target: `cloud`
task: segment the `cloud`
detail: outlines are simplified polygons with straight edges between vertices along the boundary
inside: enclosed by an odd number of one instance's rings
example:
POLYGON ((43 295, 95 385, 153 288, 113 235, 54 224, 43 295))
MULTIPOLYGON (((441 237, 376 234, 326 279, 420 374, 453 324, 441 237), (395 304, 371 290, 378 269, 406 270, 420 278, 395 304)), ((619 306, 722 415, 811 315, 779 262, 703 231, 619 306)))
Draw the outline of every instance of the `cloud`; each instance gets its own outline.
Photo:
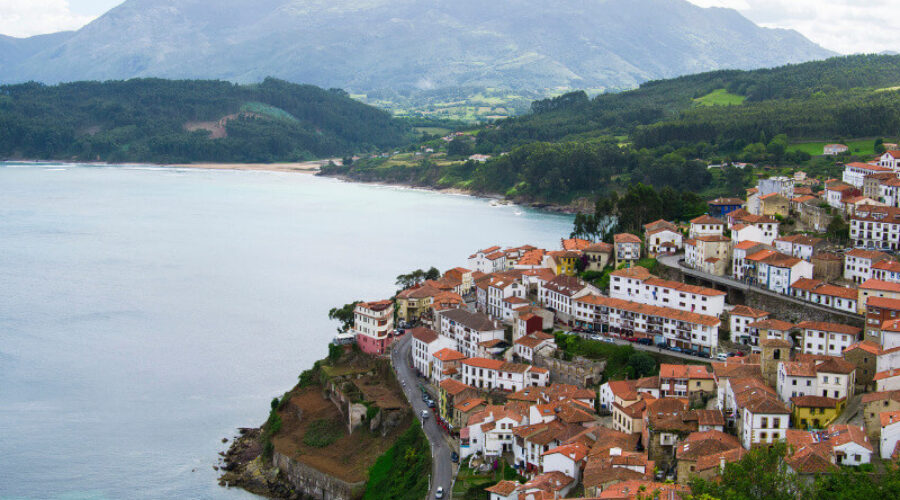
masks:
POLYGON ((0 33, 11 36, 22 37, 68 30, 78 29, 95 18, 91 16, 79 15, 72 12, 68 0, 0 0, 0 33))
POLYGON ((703 7, 724 7, 736 9, 749 19, 762 26, 794 29, 813 41, 828 49, 843 53, 876 52, 887 50, 900 51, 900 30, 896 29, 891 21, 897 6, 897 0, 692 0, 688 1, 703 7))

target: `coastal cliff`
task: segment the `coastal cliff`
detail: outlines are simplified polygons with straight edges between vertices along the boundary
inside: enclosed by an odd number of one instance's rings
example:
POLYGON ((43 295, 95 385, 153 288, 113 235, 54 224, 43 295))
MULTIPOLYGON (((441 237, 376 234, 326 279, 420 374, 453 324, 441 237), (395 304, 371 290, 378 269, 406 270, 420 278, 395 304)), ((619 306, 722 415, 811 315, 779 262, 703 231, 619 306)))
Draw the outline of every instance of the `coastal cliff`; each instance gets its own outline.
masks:
POLYGON ((371 357, 347 347, 346 351, 334 350, 329 359, 318 362, 300 376, 300 383, 281 398, 273 400, 268 421, 258 428, 243 428, 222 457, 220 486, 239 487, 256 494, 271 498, 351 500, 361 498, 381 498, 365 494, 371 468, 412 426, 414 419, 388 361, 371 357))

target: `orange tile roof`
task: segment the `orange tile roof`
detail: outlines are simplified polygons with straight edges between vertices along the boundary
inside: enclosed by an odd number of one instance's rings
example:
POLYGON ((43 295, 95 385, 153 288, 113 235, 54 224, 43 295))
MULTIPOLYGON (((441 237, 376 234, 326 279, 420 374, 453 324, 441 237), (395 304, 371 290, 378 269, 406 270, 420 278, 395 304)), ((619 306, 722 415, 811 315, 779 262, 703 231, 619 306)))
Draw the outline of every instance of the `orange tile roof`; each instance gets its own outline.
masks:
POLYGON ((586 239, 573 238, 568 239, 564 239, 561 243, 564 250, 582 250, 592 245, 594 243, 586 239))
POLYGON ((895 377, 900 376, 900 368, 894 368, 896 369, 887 370, 876 373, 873 377, 873 380, 876 381, 895 377))
POLYGON ((478 357, 465 359, 461 363, 466 365, 485 369, 498 370, 504 365, 505 361, 478 357))
POLYGON ((514 481, 504 480, 492 486, 484 489, 490 493, 494 493, 502 497, 509 497, 518 487, 520 484, 514 481))
POLYGON ((838 404, 841 400, 822 396, 810 395, 803 395, 799 396, 795 396, 790 398, 795 407, 806 408, 836 408, 838 404))
POLYGON ((861 332, 862 329, 854 326, 843 324, 825 322, 809 321, 804 321, 796 325, 796 328, 829 332, 855 335, 861 332))
POLYGON ((426 327, 419 326, 413 329, 411 333, 412 333, 413 338, 428 344, 437 340, 439 336, 437 332, 426 327))
POLYGON ((473 398, 461 402, 455 405, 454 408, 462 412, 466 413, 472 410, 485 403, 485 400, 480 398, 473 398))
POLYGON ((679 282, 666 280, 660 278, 652 277, 644 282, 646 285, 672 289, 691 294, 709 296, 723 296, 727 295, 727 292, 705 287, 695 285, 691 285, 679 282))
POLYGON ((466 356, 459 352, 448 348, 444 348, 434 353, 434 357, 444 362, 449 361, 456 361, 461 360, 466 358, 466 356))
POLYGON ((880 413, 879 418, 882 429, 883 428, 889 425, 892 425, 900 421, 900 411, 894 411, 890 412, 884 412, 880 413))
POLYGON ((844 349, 844 353, 858 349, 861 349, 868 352, 872 354, 878 355, 881 351, 881 346, 873 341, 868 340, 864 340, 853 344, 844 349))
POLYGON ((895 310, 900 310, 900 299, 891 298, 887 297, 869 297, 867 301, 867 306, 876 307, 884 309, 895 310))
POLYGON ((725 222, 721 220, 708 215, 702 215, 691 220, 690 223, 693 224, 721 225, 725 225, 725 222))
POLYGON ((659 378, 693 379, 714 379, 714 374, 708 371, 705 365, 687 365, 665 364, 660 364, 659 378))
POLYGON ((542 453, 542 457, 553 454, 562 454, 576 462, 579 462, 585 458, 589 452, 589 448, 585 445, 581 443, 573 443, 559 446, 542 453))
POLYGON ((614 242, 618 244, 619 243, 641 243, 642 241, 638 236, 628 233, 619 233, 614 236, 614 242))
POLYGON ((764 245, 763 243, 750 240, 744 240, 735 245, 734 249, 748 250, 752 249, 757 246, 764 245))
POLYGON ((748 327, 757 329, 781 331, 788 331, 794 329, 796 325, 785 321, 774 319, 767 319, 748 324, 748 327))
POLYGON ((444 380, 439 384, 440 388, 449 394, 453 395, 457 395, 468 389, 474 390, 474 388, 456 380, 448 378, 444 380))
POLYGON ((646 315, 666 318, 695 324, 699 324, 707 326, 716 327, 720 325, 721 321, 715 317, 665 307, 655 306, 608 297, 596 296, 587 296, 576 299, 577 302, 591 305, 602 306, 646 315))
POLYGON ((640 266, 634 266, 616 270, 609 274, 612 276, 638 279, 641 280, 646 280, 654 277, 647 268, 640 266))
POLYGON ((859 286, 860 289, 874 290, 891 292, 896 293, 900 293, 900 283, 894 283, 880 280, 874 279, 869 279, 860 285, 859 286))
POLYGON ((879 251, 875 251, 862 249, 854 249, 846 253, 846 255, 851 257, 870 260, 874 260, 876 259, 881 260, 886 259, 890 259, 890 256, 887 254, 879 251))
POLYGON ((770 313, 759 309, 755 309, 745 305, 737 305, 728 313, 733 316, 738 316, 754 318, 760 318, 765 317, 770 315, 770 313))

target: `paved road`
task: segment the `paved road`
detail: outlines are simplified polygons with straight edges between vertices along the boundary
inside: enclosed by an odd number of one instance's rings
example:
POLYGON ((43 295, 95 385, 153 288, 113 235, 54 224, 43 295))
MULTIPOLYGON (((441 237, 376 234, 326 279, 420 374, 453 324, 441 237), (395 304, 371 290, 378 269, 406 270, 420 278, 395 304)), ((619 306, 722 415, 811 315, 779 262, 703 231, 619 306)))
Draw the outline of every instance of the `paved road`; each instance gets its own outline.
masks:
MULTIPOLYGON (((437 487, 444 487, 444 498, 450 498, 453 475, 453 465, 451 459, 451 450, 446 440, 442 430, 435 422, 434 416, 430 415, 424 422, 423 429, 432 447, 433 466, 431 488, 428 499, 433 499, 437 487)), ((392 361, 398 379, 406 384, 404 390, 417 418, 422 421, 421 415, 423 410, 429 410, 422 400, 422 396, 418 386, 419 381, 410 365, 411 335, 407 334, 395 343, 392 349, 392 361)))

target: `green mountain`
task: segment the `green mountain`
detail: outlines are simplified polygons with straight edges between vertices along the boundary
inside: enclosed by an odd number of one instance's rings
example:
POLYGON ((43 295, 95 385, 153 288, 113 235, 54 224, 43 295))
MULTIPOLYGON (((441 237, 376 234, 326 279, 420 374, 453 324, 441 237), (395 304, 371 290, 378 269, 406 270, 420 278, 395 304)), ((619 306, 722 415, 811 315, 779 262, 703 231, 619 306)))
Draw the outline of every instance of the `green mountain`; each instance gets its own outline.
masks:
POLYGON ((546 202, 567 203, 579 197, 596 198, 614 192, 624 192, 634 183, 713 196, 741 194, 754 175, 750 169, 707 170, 707 164, 734 161, 771 166, 801 165, 813 175, 833 176, 841 170, 835 161, 850 161, 854 158, 812 158, 809 152, 790 144, 805 140, 831 141, 857 138, 852 154, 867 161, 877 146, 875 138, 895 139, 900 132, 900 56, 859 55, 756 71, 720 71, 645 83, 639 89, 589 98, 583 91, 534 102, 530 114, 493 123, 479 128, 445 146, 439 139, 424 145, 437 152, 432 158, 411 164, 394 158, 369 160, 328 171, 354 178, 429 186, 462 188, 481 193, 504 194, 521 202, 546 202), (472 152, 494 156, 485 163, 464 160, 472 152))
POLYGON ((731 9, 698 7, 683 0, 433 0, 128 0, 56 45, 31 55, 1 76, 5 82, 40 81, 47 83, 144 77, 222 79, 239 82, 256 82, 269 75, 285 80, 346 89, 355 94, 385 90, 400 93, 396 100, 423 91, 446 88, 506 88, 550 95, 566 89, 629 89, 644 81, 722 68, 759 68, 823 58, 834 55, 793 31, 761 28, 731 9))
POLYGON ((557 141, 576 140, 607 135, 628 137, 642 146, 654 147, 663 143, 680 141, 717 143, 741 139, 745 142, 755 142, 761 134, 770 138, 785 133, 793 139, 846 136, 855 137, 896 134, 900 129, 900 113, 896 113, 897 93, 888 90, 900 85, 900 56, 882 55, 858 55, 752 71, 717 71, 645 83, 635 90, 600 95, 592 99, 579 92, 533 103, 530 114, 501 122, 478 135, 484 152, 505 150, 511 147, 536 141, 557 141))
POLYGON ((55 159, 122 162, 130 161, 175 163, 197 161, 248 162, 296 161, 398 146, 409 140, 408 127, 385 112, 351 99, 344 92, 268 79, 259 84, 241 85, 219 81, 181 81, 143 79, 126 81, 83 82, 50 86, 32 83, 0 87, 0 158, 55 159))

